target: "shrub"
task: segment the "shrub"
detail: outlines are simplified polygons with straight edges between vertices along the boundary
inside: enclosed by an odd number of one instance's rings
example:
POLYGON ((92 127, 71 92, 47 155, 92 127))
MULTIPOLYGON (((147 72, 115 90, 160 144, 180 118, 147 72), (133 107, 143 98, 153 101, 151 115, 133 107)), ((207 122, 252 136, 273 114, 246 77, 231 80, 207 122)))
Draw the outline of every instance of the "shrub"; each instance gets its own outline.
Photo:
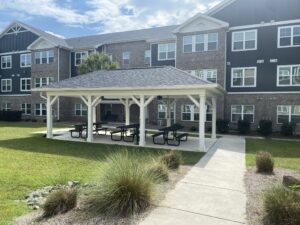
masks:
POLYGON ((1 112, 0 110, 0 120, 5 121, 13 122, 17 121, 21 121, 22 113, 21 111, 6 111, 2 110, 1 112))
POLYGON ((192 126, 190 129, 191 132, 195 132, 199 129, 195 126, 192 126))
POLYGON ((240 134, 246 134, 250 133, 250 122, 247 120, 239 120, 238 123, 238 130, 240 134))
POLYGON ((264 200, 264 207, 266 214, 266 218, 268 223, 274 225, 300 225, 300 193, 280 186, 281 187, 276 187, 269 191, 265 193, 264 200))
POLYGON ((140 159, 134 156, 129 156, 128 152, 123 152, 112 155, 107 159, 107 163, 102 169, 101 173, 102 175, 99 186, 93 195, 91 201, 91 206, 93 210, 98 213, 102 213, 108 216, 118 216, 127 217, 143 211, 149 207, 153 197, 153 186, 154 178, 149 174, 145 163, 141 162, 140 159))
POLYGON ((218 119, 216 122, 217 129, 218 133, 228 133, 229 129, 229 122, 231 121, 224 119, 218 119))
POLYGON ((168 167, 166 168, 173 169, 178 169, 180 165, 181 164, 183 163, 182 156, 178 151, 171 151, 163 155, 161 161, 162 159, 162 162, 168 167))
POLYGON ((69 189, 62 189, 51 193, 46 200, 46 201, 43 207, 44 212, 43 215, 45 217, 50 217, 60 213, 65 213, 72 209, 76 207, 77 199, 77 191, 74 189, 67 188, 69 189))
POLYGON ((271 154, 269 152, 265 152, 261 151, 256 154, 256 162, 257 172, 270 173, 272 173, 274 168, 274 161, 271 154))
POLYGON ((259 133, 260 133, 264 136, 270 136, 272 133, 272 125, 273 125, 271 120, 260 120, 259 123, 259 133))
POLYGON ((155 162, 152 166, 151 165, 148 172, 157 180, 160 181, 168 181, 169 179, 169 174, 167 166, 163 163, 159 162, 155 162))
POLYGON ((287 123, 283 123, 281 127, 281 134, 283 134, 285 136, 292 136, 294 134, 295 128, 296 127, 295 123, 291 123, 285 122, 287 123))

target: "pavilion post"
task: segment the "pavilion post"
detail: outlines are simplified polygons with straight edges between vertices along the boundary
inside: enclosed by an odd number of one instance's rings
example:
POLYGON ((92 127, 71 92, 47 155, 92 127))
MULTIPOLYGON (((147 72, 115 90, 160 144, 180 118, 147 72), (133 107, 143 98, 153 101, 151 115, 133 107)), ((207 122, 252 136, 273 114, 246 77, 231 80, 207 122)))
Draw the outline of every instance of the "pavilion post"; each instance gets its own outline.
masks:
POLYGON ((93 123, 94 123, 98 122, 95 120, 97 119, 96 114, 96 110, 97 106, 93 106, 93 123))
POLYGON ((93 142, 93 111, 92 96, 87 96, 87 102, 88 112, 88 116, 87 133, 87 142, 93 142))
POLYGON ((47 138, 52 138, 53 136, 53 124, 52 109, 51 100, 51 96, 48 96, 47 94, 47 138))
POLYGON ((140 108, 140 135, 139 146, 145 146, 146 142, 145 144, 145 97, 144 95, 140 95, 140 103, 139 101, 140 105, 139 104, 140 108))
POLYGON ((216 139, 216 122, 217 112, 217 108, 216 97, 212 97, 212 132, 211 137, 212 139, 216 139))
POLYGON ((167 126, 171 126, 171 107, 170 100, 168 97, 167 102, 167 126))
POLYGON ((205 108, 206 98, 205 94, 202 94, 198 97, 200 97, 199 112, 199 147, 200 151, 206 151, 205 146, 205 114, 206 116, 205 108))
POLYGON ((129 100, 130 99, 126 98, 125 103, 125 124, 128 125, 130 124, 130 105, 129 100))

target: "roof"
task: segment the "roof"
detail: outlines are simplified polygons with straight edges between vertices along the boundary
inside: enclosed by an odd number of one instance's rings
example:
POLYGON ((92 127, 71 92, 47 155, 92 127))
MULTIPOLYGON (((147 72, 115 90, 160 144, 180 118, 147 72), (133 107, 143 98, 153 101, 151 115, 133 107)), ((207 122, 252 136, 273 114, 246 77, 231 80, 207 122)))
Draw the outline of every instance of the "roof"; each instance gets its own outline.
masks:
POLYGON ((131 69, 103 70, 97 71, 58 82, 39 88, 32 89, 35 91, 43 91, 66 90, 70 90, 74 91, 79 90, 109 90, 116 89, 114 90, 127 89, 158 89, 182 87, 184 86, 189 87, 209 86, 214 87, 218 87, 218 85, 201 79, 186 72, 170 66, 165 67, 143 68, 131 69))
POLYGON ((81 37, 66 39, 67 44, 77 49, 94 48, 101 45, 115 43, 144 40, 153 42, 158 41, 174 39, 176 38, 173 34, 173 30, 179 26, 177 25, 170 26, 160 27, 145 29, 135 30, 131 31, 119 32, 103 34, 89 36, 81 37))
POLYGON ((222 2, 218 4, 214 7, 210 9, 206 12, 205 11, 205 15, 212 16, 216 13, 228 6, 235 2, 237 0, 223 0, 222 2))

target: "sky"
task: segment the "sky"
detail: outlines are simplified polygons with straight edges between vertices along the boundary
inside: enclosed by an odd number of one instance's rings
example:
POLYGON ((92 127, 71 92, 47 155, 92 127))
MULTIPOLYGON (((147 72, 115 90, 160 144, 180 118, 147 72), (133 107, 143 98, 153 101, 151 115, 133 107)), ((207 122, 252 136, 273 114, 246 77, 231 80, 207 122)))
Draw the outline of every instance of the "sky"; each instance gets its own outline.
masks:
POLYGON ((18 20, 58 36, 66 38, 122 31, 139 29, 170 25, 179 24, 196 14, 200 12, 204 12, 210 8, 220 3, 222 0, 84 0, 10 0, 0 0, 0 30, 2 31, 8 24, 14 20, 18 20))

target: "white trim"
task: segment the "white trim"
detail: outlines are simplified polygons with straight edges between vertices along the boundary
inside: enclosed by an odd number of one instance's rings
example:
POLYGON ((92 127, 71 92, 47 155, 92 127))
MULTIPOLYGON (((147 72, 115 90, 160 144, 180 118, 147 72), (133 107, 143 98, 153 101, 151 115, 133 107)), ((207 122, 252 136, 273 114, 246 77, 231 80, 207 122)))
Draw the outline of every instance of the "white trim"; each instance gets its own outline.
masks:
POLYGON ((31 91, 31 78, 21 78, 20 81, 20 91, 22 92, 26 92, 31 91), (25 79, 25 87, 27 87, 27 85, 26 81, 30 80, 30 89, 29 90, 25 89, 26 90, 22 89, 22 81, 24 81, 25 79))
MULTIPOLYGON (((293 85, 292 82, 292 76, 294 75, 290 74, 289 76, 290 80, 290 84, 283 84, 285 85, 279 84, 279 72, 280 68, 285 67, 289 67, 291 72, 291 68, 294 67, 300 67, 300 64, 296 64, 298 65, 277 65, 277 73, 276 86, 279 87, 295 87, 300 86, 300 83, 298 84, 293 85)), ((299 68, 299 72, 300 74, 300 70, 299 68)))
POLYGON ((193 35, 186 35, 182 37, 182 53, 185 54, 195 53, 208 52, 214 52, 219 50, 219 33, 217 32, 212 32, 210 33, 204 33, 193 35), (192 39, 192 44, 191 42, 192 47, 192 51, 190 52, 186 52, 184 51, 184 47, 186 46, 183 39, 187 37, 191 37, 192 39), (199 36, 200 36, 203 35, 204 41, 205 42, 199 42, 204 44, 204 48, 203 51, 196 51, 196 44, 197 46, 196 37, 199 36), (212 34, 216 34, 217 37, 216 42, 209 42, 208 40, 208 36, 212 34), (212 50, 209 50, 208 48, 208 44, 211 43, 216 43, 216 49, 212 50))
POLYGON ((231 69, 231 88, 239 88, 256 87, 257 85, 257 67, 234 67, 232 68, 231 69), (243 81, 241 86, 234 86, 233 83, 233 71, 236 70, 243 70, 243 74, 242 81, 243 81), (245 80, 245 70, 247 69, 254 69, 254 84, 252 85, 246 85, 244 84, 245 80))
POLYGON ((82 116, 86 117, 87 115, 87 113, 88 109, 86 104, 84 103, 85 104, 79 103, 75 103, 74 106, 74 116, 79 116, 82 117, 82 116), (80 115, 77 115, 76 112, 77 111, 81 112, 80 113, 80 115), (79 105, 81 106, 77 109, 76 106, 79 105), (86 111, 86 115, 83 114, 84 111, 86 111))
POLYGON ((151 67, 151 63, 152 59, 151 54, 152 56, 151 47, 150 49, 146 49, 144 52, 144 62, 145 66, 149 64, 146 64, 146 59, 146 52, 150 52, 150 57, 147 57, 147 58, 151 58, 150 59, 149 67, 151 67))
POLYGON ((30 52, 28 53, 26 53, 20 54, 20 68, 24 68, 31 67, 32 63, 32 56, 30 52), (25 66, 22 66, 22 56, 25 56, 25 66), (26 65, 27 62, 28 64, 27 59, 27 55, 31 56, 30 57, 30 65, 26 65))
POLYGON ((300 94, 300 91, 289 91, 281 92, 283 91, 279 92, 281 91, 277 92, 227 92, 228 95, 235 95, 248 94, 246 95, 251 94, 300 94))
POLYGON ((1 57, 1 69, 12 69, 12 55, 2 55, 1 57), (3 62, 2 61, 4 61, 4 58, 9 58, 10 60, 10 67, 7 67, 7 60, 6 63, 6 67, 4 67, 6 68, 2 67, 3 62))
POLYGON ((130 64, 130 60, 131 56, 129 55, 131 55, 130 51, 126 51, 122 52, 122 66, 129 66, 130 64), (124 60, 128 60, 128 64, 126 63, 125 65, 124 60), (125 55, 126 57, 127 58, 124 57, 125 55))
MULTIPOLYGON (((233 121, 232 118, 232 114, 233 116, 232 110, 233 106, 242 106, 242 112, 240 113, 234 113, 240 115, 241 115, 241 119, 244 120, 244 109, 245 106, 251 106, 253 107, 253 121, 252 122, 248 121, 253 124, 255 121, 255 105, 244 105, 238 104, 234 104, 232 105, 231 106, 231 123, 237 123, 237 121, 233 121)), ((252 115, 252 114, 245 114, 246 115, 252 115)))
POLYGON ((50 83, 54 81, 54 77, 50 76, 52 77, 36 77, 34 81, 34 87, 37 88, 38 88, 49 85, 50 83), (46 84, 43 85, 43 79, 46 79, 46 84), (37 82, 35 81, 39 80, 39 84, 37 87, 37 82))
POLYGON ((85 51, 78 51, 74 52, 74 66, 77 67, 75 66, 80 66, 83 62, 84 59, 82 58, 83 52, 86 56, 87 58, 89 55, 89 51, 87 50, 85 51), (80 54, 80 64, 77 64, 76 61, 76 54, 80 54))
POLYGON ((12 92, 12 79, 1 79, 1 92, 5 93, 10 92, 12 92), (7 85, 8 87, 7 82, 8 81, 10 81, 10 87, 9 85, 10 89, 9 90, 4 90, 3 89, 4 85, 2 85, 2 82, 5 81, 5 83, 6 89, 7 89, 7 85))
POLYGON ((47 105, 44 103, 35 103, 34 106, 34 114, 35 116, 39 116, 40 117, 48 115, 47 114, 47 105), (45 110, 46 110, 46 114, 44 115, 43 115, 42 110, 43 112, 43 104, 45 107, 44 111, 45 110), (39 107, 39 114, 36 113, 37 109, 37 105, 39 105, 40 109, 39 107))
POLYGON ((21 54, 24 53, 30 53, 30 51, 26 50, 22 51, 16 51, 8 52, 0 53, 0 56, 5 55, 21 54))
POLYGON ((49 49, 51 50, 43 50, 34 52, 34 64, 39 65, 47 64, 51 64, 55 62, 55 54, 53 49, 49 49), (42 62, 43 56, 43 52, 46 52, 46 63, 44 63, 42 62), (53 52, 53 62, 50 62, 50 52, 53 52), (38 59, 40 60, 40 63, 36 63, 37 58, 38 59), (35 57, 37 56, 38 53, 39 55, 39 57, 35 57))
POLYGON ((176 51, 177 47, 176 43, 172 42, 168 43, 161 43, 157 45, 157 59, 158 61, 162 61, 175 60, 176 58, 176 51), (160 55, 159 46, 161 45, 165 45, 166 47, 166 59, 160 59, 160 55), (175 49, 173 50, 175 51, 174 58, 168 58, 169 46, 170 44, 174 44, 175 49))
MULTIPOLYGON (((284 123, 279 123, 278 118, 278 114, 279 116, 278 111, 278 107, 282 107, 283 106, 288 107, 288 113, 289 121, 288 119, 289 124, 291 122, 292 114, 292 107, 295 106, 293 107, 298 106, 300 106, 300 105, 277 105, 276 110, 277 108, 276 114, 277 118, 276 116, 276 123, 278 124, 282 124, 284 123)), ((296 125, 299 125, 300 123, 296 123, 296 125)))
POLYGON ((231 51, 234 52, 249 51, 253 51, 257 50, 258 36, 258 34, 257 29, 252 29, 254 30, 244 30, 232 32, 231 41, 231 51), (248 49, 247 50, 245 45, 246 43, 246 32, 251 32, 254 31, 255 33, 255 48, 248 49), (243 33, 243 49, 236 49, 235 51, 234 46, 235 41, 234 40, 234 35, 237 33, 243 33))
MULTIPOLYGON (((300 44, 296 45, 294 45, 294 29, 295 27, 299 27, 300 29, 300 24, 296 24, 298 25, 294 25, 286 26, 278 27, 277 34, 277 48, 287 48, 296 47, 300 47, 300 44), (280 38, 281 40, 280 33, 281 29, 287 29, 285 28, 290 28, 291 30, 291 34, 290 38, 291 44, 287 46, 281 46, 280 43, 280 38)), ((296 35, 299 36, 300 38, 300 35, 296 35)))
POLYGON ((231 31, 235 30, 250 29, 263 27, 270 26, 274 26, 290 24, 296 23, 300 23, 300 19, 296 19, 298 20, 292 20, 282 21, 274 22, 264 23, 248 25, 240 26, 230 27, 229 30, 231 31))
POLYGON ((23 115, 26 116, 28 116, 32 114, 32 110, 31 103, 21 103, 20 106, 20 111, 24 110, 23 109, 22 105, 24 104, 25 106, 24 111, 26 112, 21 114, 23 115), (30 109, 30 114, 27 113, 27 110, 30 109), (26 106, 30 105, 30 107, 29 108, 26 106))

